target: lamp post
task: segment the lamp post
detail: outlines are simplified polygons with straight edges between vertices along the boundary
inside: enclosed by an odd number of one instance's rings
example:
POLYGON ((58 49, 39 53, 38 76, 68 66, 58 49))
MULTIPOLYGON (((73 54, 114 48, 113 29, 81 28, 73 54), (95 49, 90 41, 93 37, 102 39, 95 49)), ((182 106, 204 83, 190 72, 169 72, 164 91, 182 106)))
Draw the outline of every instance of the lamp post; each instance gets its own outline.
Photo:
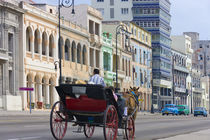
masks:
POLYGON ((118 34, 125 33, 125 32, 128 33, 128 31, 127 26, 126 26, 122 24, 121 24, 117 26, 116 29, 116 86, 115 91, 117 94, 119 89, 118 88, 118 61, 117 54, 118 50, 117 46, 117 42, 118 38, 117 40, 118 34))
MULTIPOLYGON (((61 45, 61 40, 60 25, 60 9, 63 7, 68 8, 72 6, 73 7, 72 10, 71 14, 75 14, 74 7, 74 0, 59 0, 58 3, 58 11, 59 25, 58 24, 59 32, 59 64, 60 72, 59 85, 61 85, 62 81, 62 67, 61 62, 62 64, 61 59, 62 52, 61 45)), ((57 61, 54 63, 55 64, 57 61)))
POLYGON ((191 114, 193 114, 193 108, 192 110, 193 106, 193 91, 192 90, 193 82, 192 78, 193 80, 192 68, 192 64, 191 67, 191 114))

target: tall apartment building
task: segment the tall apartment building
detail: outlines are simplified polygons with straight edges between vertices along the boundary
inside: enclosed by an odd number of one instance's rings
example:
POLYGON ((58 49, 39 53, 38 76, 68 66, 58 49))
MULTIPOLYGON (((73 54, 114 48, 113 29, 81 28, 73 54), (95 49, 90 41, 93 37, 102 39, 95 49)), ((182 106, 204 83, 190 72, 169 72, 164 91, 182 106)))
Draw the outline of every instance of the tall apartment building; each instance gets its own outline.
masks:
POLYGON ((170 7, 171 3, 167 0, 133 0, 133 20, 136 24, 152 33, 153 63, 153 101, 154 107, 155 109, 159 109, 162 107, 160 103, 163 102, 163 105, 168 102, 171 101, 172 103, 172 99, 161 95, 170 95, 171 91, 171 42, 170 35, 171 31, 170 22, 171 17, 170 12, 170 7))
POLYGON ((95 8, 101 12, 104 21, 131 21, 133 17, 132 16, 132 1, 130 0, 91 0, 91 5, 95 8))

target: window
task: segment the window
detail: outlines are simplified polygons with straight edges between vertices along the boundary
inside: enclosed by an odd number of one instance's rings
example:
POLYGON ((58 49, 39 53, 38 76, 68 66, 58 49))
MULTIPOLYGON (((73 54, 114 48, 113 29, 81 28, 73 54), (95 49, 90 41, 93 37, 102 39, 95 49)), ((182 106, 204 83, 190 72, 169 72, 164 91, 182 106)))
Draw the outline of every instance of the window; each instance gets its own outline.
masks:
POLYGON ((99 10, 103 16, 104 14, 104 8, 97 8, 98 12, 99 10))
POLYGON ((128 8, 121 8, 121 14, 125 14, 124 15, 128 14, 128 8))
POLYGON ((110 0, 110 5, 113 6, 114 4, 114 0, 110 0))
POLYGON ((97 0, 97 2, 104 2, 104 0, 97 0))
POLYGON ((13 34, 12 33, 8 33, 8 48, 9 52, 13 52, 13 34))
POLYGON ((110 18, 114 18, 114 8, 110 8, 110 18))
POLYGON ((52 9, 50 9, 50 13, 53 13, 52 9))
POLYGON ((127 0, 120 0, 123 2, 129 1, 127 0))

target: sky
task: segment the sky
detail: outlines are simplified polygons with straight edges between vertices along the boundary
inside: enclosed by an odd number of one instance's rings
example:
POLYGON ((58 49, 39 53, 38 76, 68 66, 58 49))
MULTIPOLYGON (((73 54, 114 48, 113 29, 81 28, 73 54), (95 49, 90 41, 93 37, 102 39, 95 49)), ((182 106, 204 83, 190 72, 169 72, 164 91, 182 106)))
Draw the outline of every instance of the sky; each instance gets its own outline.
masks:
MULTIPOLYGON (((171 23, 172 31, 171 35, 182 35, 184 31, 185 32, 198 32, 200 35, 200 39, 203 40, 210 40, 210 15, 209 17, 210 11, 210 0, 170 0, 171 4, 171 13, 170 11, 171 17, 171 23)), ((59 0, 32 0, 38 3, 46 3, 50 4, 57 5, 58 1, 59 0)), ((75 5, 80 4, 91 4, 90 0, 75 0, 75 5)))

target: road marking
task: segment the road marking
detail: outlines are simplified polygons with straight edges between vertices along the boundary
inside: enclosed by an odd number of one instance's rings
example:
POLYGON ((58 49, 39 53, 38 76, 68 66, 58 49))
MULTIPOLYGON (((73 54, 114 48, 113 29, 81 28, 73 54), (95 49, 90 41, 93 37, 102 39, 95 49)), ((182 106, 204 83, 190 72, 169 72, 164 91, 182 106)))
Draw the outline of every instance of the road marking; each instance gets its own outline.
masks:
POLYGON ((37 139, 42 138, 40 137, 22 137, 24 138, 20 138, 8 139, 9 140, 24 140, 37 139))

